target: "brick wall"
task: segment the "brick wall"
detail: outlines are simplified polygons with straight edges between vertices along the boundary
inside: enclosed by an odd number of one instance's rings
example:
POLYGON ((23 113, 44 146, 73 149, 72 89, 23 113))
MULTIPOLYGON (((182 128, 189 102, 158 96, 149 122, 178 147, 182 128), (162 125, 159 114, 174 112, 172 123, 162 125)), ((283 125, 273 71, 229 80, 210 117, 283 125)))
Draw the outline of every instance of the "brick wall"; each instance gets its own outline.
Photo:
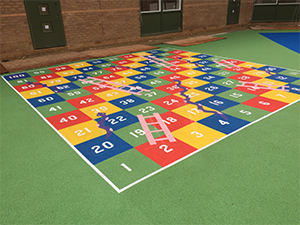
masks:
MULTIPOLYGON (((0 31, 1 39, 0 44, 1 50, 0 55, 0 59, 10 59, 30 55, 45 53, 55 51, 69 51, 100 47, 105 45, 138 42, 144 42, 155 39, 186 35, 203 31, 204 30, 211 30, 226 27, 227 10, 228 0, 183 0, 183 31, 169 34, 141 37, 140 24, 139 0, 60 0, 60 2, 67 46, 61 47, 37 50, 33 49, 32 42, 23 0, 1 0, 0 5, 1 12, 0 17, 1 21, 0 26, 0 31)), ((253 0, 241 0, 240 20, 240 24, 246 24, 250 22, 252 13, 253 4, 253 0)))

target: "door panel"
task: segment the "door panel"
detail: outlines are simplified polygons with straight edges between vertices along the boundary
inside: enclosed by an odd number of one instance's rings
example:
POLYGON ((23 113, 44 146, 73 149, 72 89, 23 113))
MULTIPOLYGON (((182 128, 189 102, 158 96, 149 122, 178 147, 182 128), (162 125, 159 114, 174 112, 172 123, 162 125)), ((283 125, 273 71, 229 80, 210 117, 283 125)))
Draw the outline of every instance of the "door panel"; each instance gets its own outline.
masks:
POLYGON ((141 14, 140 13, 141 21, 141 35, 144 36, 157 34, 171 32, 182 31, 182 0, 140 0, 141 14))
POLYGON ((227 25, 230 24, 237 24, 239 21, 240 3, 241 0, 229 0, 228 3, 227 21, 227 25))
POLYGON ((65 36, 60 5, 59 0, 24 0, 25 10, 26 8, 27 17, 33 43, 34 49, 38 49, 54 47, 65 46, 66 44, 65 36))

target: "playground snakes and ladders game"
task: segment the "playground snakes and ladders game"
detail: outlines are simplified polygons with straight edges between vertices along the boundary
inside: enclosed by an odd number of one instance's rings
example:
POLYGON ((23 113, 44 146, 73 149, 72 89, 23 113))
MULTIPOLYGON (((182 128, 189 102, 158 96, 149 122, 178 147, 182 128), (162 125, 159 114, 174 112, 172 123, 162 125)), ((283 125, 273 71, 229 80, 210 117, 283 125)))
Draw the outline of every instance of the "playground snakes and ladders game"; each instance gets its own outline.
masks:
POLYGON ((300 72, 295 70, 206 54, 167 48, 108 57, 31 70, 3 76, 3 78, 83 159, 87 163, 119 193, 189 157, 201 157, 200 151, 209 146, 238 131, 242 132, 243 128, 300 100, 300 72))

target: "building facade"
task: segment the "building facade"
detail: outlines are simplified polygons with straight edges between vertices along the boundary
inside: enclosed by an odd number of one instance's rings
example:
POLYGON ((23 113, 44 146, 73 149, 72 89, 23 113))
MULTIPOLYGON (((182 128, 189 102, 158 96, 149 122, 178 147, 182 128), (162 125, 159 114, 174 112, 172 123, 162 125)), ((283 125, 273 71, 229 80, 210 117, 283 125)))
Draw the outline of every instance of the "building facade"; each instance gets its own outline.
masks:
POLYGON ((204 30, 217 30, 234 24, 241 25, 246 25, 251 22, 254 5, 254 0, 1 0, 0 5, 1 13, 0 17, 1 51, 1 60, 56 51, 75 51, 115 44, 140 43, 153 39, 164 38, 194 34, 204 30))

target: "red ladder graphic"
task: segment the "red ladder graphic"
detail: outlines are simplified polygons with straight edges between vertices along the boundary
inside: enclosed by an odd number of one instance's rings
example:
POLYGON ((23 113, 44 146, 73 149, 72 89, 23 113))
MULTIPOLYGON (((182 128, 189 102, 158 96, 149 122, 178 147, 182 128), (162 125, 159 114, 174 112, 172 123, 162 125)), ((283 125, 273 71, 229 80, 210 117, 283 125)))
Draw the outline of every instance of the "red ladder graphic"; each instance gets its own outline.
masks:
POLYGON ((89 83, 103 87, 109 88, 126 92, 131 94, 142 95, 141 92, 146 91, 146 92, 150 92, 150 90, 137 87, 131 86, 116 82, 109 81, 97 78, 92 77, 88 77, 84 79, 79 79, 77 80, 82 81, 88 83, 89 83), (127 90, 123 89, 125 88, 130 88, 127 90), (120 87, 116 87, 116 86, 122 86, 120 87), (117 85, 115 86, 112 85, 117 85), (135 91, 138 90, 137 92, 135 91))
POLYGON ((290 87, 289 86, 285 86, 272 84, 260 83, 247 82, 239 81, 239 82, 243 83, 240 85, 236 85, 239 87, 248 87, 254 89, 260 89, 277 90, 285 91, 289 92, 290 91, 285 89, 290 87), (258 85, 265 86, 269 86, 267 87, 258 87, 258 85), (274 87, 278 87, 276 88, 272 88, 272 86, 274 87), (280 89, 276 89, 279 87, 280 87, 280 89))
POLYGON ((175 139, 170 131, 159 114, 160 113, 153 113, 153 116, 149 116, 137 115, 138 118, 144 131, 150 145, 155 145, 157 141, 168 140, 171 142, 176 142, 176 139, 175 139), (166 136, 167 137, 154 139, 152 133, 157 132, 161 132, 161 131, 165 133, 166 136), (156 130, 150 131, 150 130, 148 126, 152 124, 159 124, 161 128, 162 129, 156 130), (147 119, 148 118, 155 118, 157 122, 153 122, 147 123, 145 119, 147 119))

